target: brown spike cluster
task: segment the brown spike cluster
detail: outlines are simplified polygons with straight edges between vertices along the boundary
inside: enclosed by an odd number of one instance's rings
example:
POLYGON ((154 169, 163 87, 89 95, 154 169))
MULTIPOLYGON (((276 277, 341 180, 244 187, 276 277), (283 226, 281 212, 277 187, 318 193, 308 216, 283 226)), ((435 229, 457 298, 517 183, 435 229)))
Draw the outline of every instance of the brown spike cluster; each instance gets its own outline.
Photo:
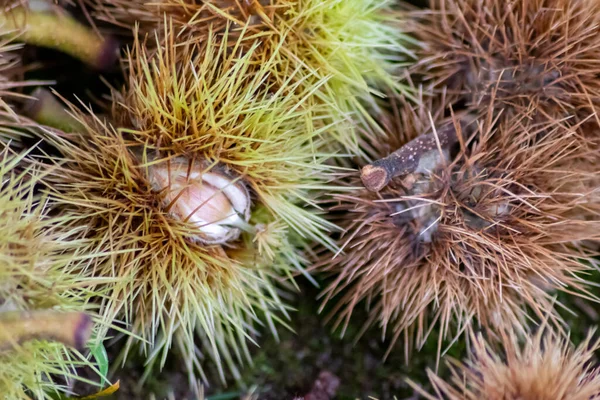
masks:
MULTIPOLYGON (((528 309, 541 318, 549 312, 554 323, 561 323, 554 310, 554 292, 562 290, 587 298, 593 298, 580 275, 595 265, 595 251, 586 244, 600 240, 600 203, 594 188, 598 187, 598 155, 593 142, 579 134, 577 128, 564 124, 536 123, 522 116, 503 121, 481 120, 469 122, 469 116, 457 115, 449 121, 443 117, 444 107, 425 101, 422 107, 415 108, 402 101, 391 105, 390 115, 379 117, 388 136, 376 140, 367 136, 373 158, 382 158, 422 134, 436 134, 451 122, 456 129, 457 146, 439 147, 417 156, 429 158, 429 169, 412 171, 395 178, 379 191, 359 190, 350 195, 337 196, 331 211, 346 233, 338 240, 343 251, 333 257, 327 254, 317 268, 334 276, 324 292, 325 303, 337 298, 337 305, 330 311, 337 324, 346 325, 356 306, 365 301, 369 306, 371 316, 364 328, 377 324, 390 333, 392 345, 402 336, 408 347, 415 341, 420 347, 433 329, 439 332, 440 345, 451 334, 473 326, 474 320, 486 327, 528 332, 528 309)), ((348 186, 362 186, 359 176, 351 175, 343 180, 348 186)))
POLYGON ((109 2, 102 0, 90 0, 100 19, 128 30, 137 22, 142 33, 152 32, 164 22, 164 14, 168 15, 173 21, 175 28, 193 29, 199 34, 202 30, 207 32, 211 24, 216 31, 226 27, 229 21, 240 27, 249 22, 251 27, 260 22, 263 18, 268 21, 277 8, 282 8, 281 4, 277 5, 275 0, 220 0, 198 1, 176 0, 163 0, 150 2, 143 0, 128 1, 124 0, 114 0, 109 2))
POLYGON ((131 28, 138 24, 141 34, 148 33, 162 35, 162 27, 166 21, 176 30, 195 42, 200 43, 215 35, 224 36, 233 46, 243 35, 244 43, 250 44, 266 34, 273 34, 272 21, 276 12, 281 14, 289 7, 285 1, 269 0, 216 0, 200 1, 178 0, 157 0, 153 1, 141 0, 88 0, 94 11, 97 18, 123 29, 127 34, 131 34, 131 28))
POLYGON ((426 44, 420 51, 420 60, 414 68, 434 91, 447 87, 448 91, 461 97, 473 106, 484 105, 484 111, 490 98, 495 97, 494 109, 503 111, 508 118, 518 113, 548 120, 568 118, 575 124, 588 117, 599 106, 600 86, 600 44, 597 39, 600 33, 600 3, 586 0, 542 0, 520 1, 490 0, 433 0, 433 10, 415 12, 412 17, 423 22, 414 29, 414 35, 426 44))
POLYGON ((551 331, 540 329, 536 335, 528 339, 521 345, 514 335, 506 335, 504 339, 504 352, 499 352, 485 341, 482 336, 473 337, 474 349, 473 358, 463 363, 454 361, 449 364, 452 370, 452 379, 446 382, 429 370, 429 375, 436 394, 428 394, 411 383, 427 400, 435 400, 585 400, 600 398, 600 372, 593 364, 594 354, 600 347, 600 341, 592 339, 593 332, 576 348, 570 344, 568 339, 561 337, 551 331))

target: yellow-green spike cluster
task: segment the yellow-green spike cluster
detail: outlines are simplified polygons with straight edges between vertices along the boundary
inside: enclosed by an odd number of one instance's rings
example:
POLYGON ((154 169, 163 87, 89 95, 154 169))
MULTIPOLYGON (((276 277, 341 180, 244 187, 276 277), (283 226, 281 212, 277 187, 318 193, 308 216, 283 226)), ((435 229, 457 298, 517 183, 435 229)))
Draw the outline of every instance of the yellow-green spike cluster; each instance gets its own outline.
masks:
POLYGON ((72 394, 70 383, 78 379, 97 386, 97 383, 79 377, 77 368, 94 368, 89 360, 77 350, 83 350, 92 328, 92 320, 84 312, 88 307, 82 302, 81 294, 86 291, 89 281, 72 272, 81 261, 77 253, 70 252, 74 232, 66 232, 58 228, 62 222, 50 216, 50 206, 46 197, 39 194, 36 188, 43 183, 44 173, 31 156, 31 151, 23 150, 24 144, 20 140, 34 137, 42 127, 16 113, 16 104, 26 97, 18 91, 37 82, 16 80, 16 73, 20 65, 20 44, 13 44, 14 35, 6 35, 0 42, 0 183, 0 288, 0 392, 3 398, 14 400, 49 399, 61 394, 72 394))
POLYGON ((130 68, 129 85, 115 108, 122 132, 144 146, 147 153, 165 154, 203 159, 226 168, 245 182, 260 202, 306 238, 332 246, 327 234, 334 226, 305 209, 306 205, 315 205, 311 192, 326 189, 327 175, 333 169, 324 162, 335 155, 324 151, 329 143, 324 133, 332 127, 317 119, 326 107, 318 104, 308 104, 307 98, 312 91, 303 91, 300 82, 293 83, 295 75, 290 75, 281 87, 268 81, 276 62, 273 58, 264 60, 259 69, 253 67, 253 55, 256 48, 251 49, 240 58, 222 43, 210 37, 202 47, 194 44, 171 44, 164 49, 158 48, 152 59, 138 41, 134 51, 129 57, 130 68))
POLYGON ((104 293, 100 308, 107 325, 122 319, 134 335, 127 348, 140 338, 150 364, 163 365, 173 344, 181 350, 190 371, 201 370, 195 338, 203 343, 201 350, 217 363, 225 380, 224 364, 236 375, 237 365, 249 361, 248 341, 253 341, 254 325, 265 323, 274 331, 288 311, 280 297, 281 279, 304 271, 305 259, 302 249, 314 240, 334 249, 327 232, 336 228, 316 213, 316 194, 327 187, 334 169, 324 163, 331 155, 323 150, 329 142, 321 136, 327 125, 312 120, 320 105, 305 105, 308 93, 296 91, 298 84, 289 83, 288 90, 267 85, 271 62, 251 72, 252 52, 247 52, 241 58, 216 39, 202 46, 193 43, 159 48, 150 55, 138 41, 129 58, 129 87, 114 98, 114 124, 95 118, 81 118, 83 131, 70 136, 51 131, 45 137, 63 156, 48 173, 48 190, 65 232, 82 232, 75 249, 93 260, 77 273, 113 279, 114 283, 96 287, 104 293), (225 221, 209 219, 233 209, 241 215, 224 214, 225 221))
POLYGON ((45 399, 59 392, 70 392, 64 382, 77 378, 76 368, 91 365, 80 353, 69 350, 62 342, 82 349, 91 326, 88 317, 79 313, 56 314, 59 311, 82 310, 78 294, 85 285, 78 276, 70 273, 74 255, 68 253, 64 241, 69 238, 54 228, 61 222, 49 218, 47 200, 35 195, 34 186, 40 183, 40 171, 33 167, 21 167, 27 154, 17 154, 3 143, 0 155, 0 179, 3 184, 0 190, 0 299, 0 391, 6 399, 45 399), (32 314, 36 310, 55 310, 51 312, 44 311, 32 314))
POLYGON ((365 109, 373 105, 373 97, 383 97, 382 91, 392 89, 396 92, 407 93, 407 88, 400 83, 404 65, 413 58, 412 49, 418 44, 401 31, 404 15, 390 0, 270 0, 247 2, 220 0, 193 2, 177 0, 161 0, 150 4, 143 0, 95 0, 96 12, 100 18, 120 26, 129 27, 139 23, 143 32, 164 36, 164 24, 173 25, 179 40, 204 43, 208 37, 217 35, 230 47, 248 49, 258 45, 252 57, 256 66, 271 58, 274 62, 269 79, 282 87, 293 74, 296 81, 303 81, 300 91, 312 90, 307 101, 328 105, 321 118, 329 120, 328 134, 358 153, 355 124, 351 120, 369 121, 370 117, 365 109))

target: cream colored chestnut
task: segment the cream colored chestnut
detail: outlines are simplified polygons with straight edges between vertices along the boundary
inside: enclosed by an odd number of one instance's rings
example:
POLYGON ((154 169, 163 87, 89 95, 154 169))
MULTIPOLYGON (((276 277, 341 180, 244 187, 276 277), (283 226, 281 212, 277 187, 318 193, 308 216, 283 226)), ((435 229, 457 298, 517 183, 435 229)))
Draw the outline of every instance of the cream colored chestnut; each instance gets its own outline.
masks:
POLYGON ((220 244, 237 239, 242 230, 251 232, 253 228, 248 224, 251 203, 249 194, 244 184, 216 168, 206 171, 201 162, 192 163, 185 158, 176 158, 148 167, 148 174, 153 190, 163 195, 162 203, 166 210, 173 216, 182 221, 191 223, 198 227, 198 235, 193 239, 199 242, 207 244, 220 244))

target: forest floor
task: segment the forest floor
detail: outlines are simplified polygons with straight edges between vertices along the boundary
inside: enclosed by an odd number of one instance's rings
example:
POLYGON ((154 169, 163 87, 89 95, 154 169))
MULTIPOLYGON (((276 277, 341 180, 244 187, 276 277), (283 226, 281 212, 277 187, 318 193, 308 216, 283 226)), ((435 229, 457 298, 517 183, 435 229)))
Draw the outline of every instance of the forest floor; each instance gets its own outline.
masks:
MULTIPOLYGON (((208 400, 221 400, 238 399, 250 391, 260 400, 290 400, 308 393, 321 373, 326 370, 340 381, 335 395, 331 400, 375 399, 384 400, 417 398, 414 391, 406 382, 407 377, 420 384, 427 384, 426 369, 435 369, 437 349, 435 340, 430 340, 425 348, 409 357, 410 365, 406 365, 403 345, 398 343, 387 359, 383 359, 390 343, 381 340, 381 331, 377 328, 370 329, 357 340, 357 334, 362 328, 361 321, 367 321, 367 311, 358 308, 343 338, 339 335, 340 330, 333 331, 331 323, 325 323, 326 312, 318 314, 318 290, 305 281, 301 286, 301 292, 292 304, 296 309, 290 322, 293 332, 282 327, 278 330, 280 337, 278 342, 268 331, 260 340, 260 346, 253 349, 253 364, 242 369, 242 378, 240 382, 231 381, 219 386, 217 374, 208 367, 208 374, 216 384, 204 389, 208 400)), ((143 360, 131 359, 126 368, 119 371, 112 379, 121 381, 121 389, 113 396, 107 399, 124 400, 149 399, 152 392, 158 400, 164 398, 173 390, 176 400, 193 399, 193 395, 182 388, 187 387, 186 371, 178 367, 177 358, 173 357, 162 372, 153 374, 151 378, 141 389, 137 382, 143 371, 133 365, 143 365, 143 360)), ((452 348, 452 354, 460 357, 462 351, 460 343, 452 348)), ((442 365, 439 372, 443 372, 447 369, 442 365)))

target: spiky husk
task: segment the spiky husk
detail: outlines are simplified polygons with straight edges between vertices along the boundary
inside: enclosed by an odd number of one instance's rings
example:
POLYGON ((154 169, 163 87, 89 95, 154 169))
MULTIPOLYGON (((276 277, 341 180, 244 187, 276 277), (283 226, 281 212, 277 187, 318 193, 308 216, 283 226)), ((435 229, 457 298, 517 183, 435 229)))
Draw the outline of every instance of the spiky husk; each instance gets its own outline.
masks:
POLYGON ((434 387, 435 395, 426 393, 417 386, 417 390, 429 400, 443 399, 452 400, 584 400, 600 398, 600 377, 598 369, 594 365, 595 353, 600 347, 600 341, 593 339, 593 330, 580 345, 575 348, 569 340, 550 330, 541 328, 533 337, 526 338, 522 345, 515 335, 504 335, 504 348, 502 352, 497 352, 497 347, 487 343, 481 335, 473 337, 473 358, 463 363, 453 360, 449 364, 452 370, 452 378, 446 382, 429 370, 430 379, 434 387))
MULTIPOLYGON (((525 118, 517 118, 498 125, 492 120, 481 120, 463 132, 460 151, 451 163, 443 164, 431 175, 415 175, 412 182, 398 178, 378 193, 358 189, 351 195, 340 195, 330 210, 345 232, 339 241, 343 251, 333 257, 326 255, 318 269, 334 275, 324 292, 326 303, 338 296, 337 306, 330 312, 336 323, 346 325, 357 305, 366 301, 371 315, 364 328, 378 324, 391 339, 390 349, 399 338, 403 338, 406 348, 421 347, 433 329, 439 333, 439 345, 477 324, 496 329, 512 329, 527 333, 530 313, 540 318, 550 312, 552 322, 559 324, 560 319, 554 309, 554 291, 559 290, 596 300, 586 289, 583 274, 596 263, 594 250, 586 247, 586 241, 599 242, 600 206, 596 192, 598 181, 596 145, 579 135, 577 130, 561 124, 536 124, 525 118)), ((386 141, 367 136, 365 143, 375 156, 382 157, 418 135, 444 125, 443 105, 430 104, 415 108, 402 101, 388 115, 378 116, 388 134, 386 141), (434 110, 430 121, 428 111, 434 110)), ((344 181, 351 186, 362 186, 359 177, 355 173, 344 181)))
POLYGON ((218 0, 199 1, 177 0, 159 0, 148 3, 142 0, 127 1, 121 0, 88 0, 97 18, 123 29, 123 34, 131 34, 131 28, 137 24, 142 34, 153 34, 157 32, 161 35, 160 28, 166 19, 172 21, 176 31, 191 30, 195 40, 200 41, 204 40, 208 37, 209 31, 220 32, 231 29, 230 35, 234 38, 233 44, 245 25, 249 31, 259 35, 271 33, 270 23, 276 12, 280 14, 289 8, 290 3, 283 1, 279 2, 271 0, 252 1, 218 0))
POLYGON ((270 60, 269 83, 282 86, 293 76, 296 83, 302 81, 300 92, 315 87, 319 81, 326 81, 311 94, 311 101, 329 105, 328 116, 332 125, 328 132, 341 142, 357 151, 353 124, 348 123, 350 118, 369 119, 362 104, 371 102, 373 96, 380 96, 380 87, 391 87, 398 91, 406 91, 400 83, 404 64, 412 53, 408 48, 415 43, 401 32, 402 13, 394 10, 390 1, 368 0, 323 0, 211 1, 190 2, 179 0, 164 0, 149 4, 145 1, 100 1, 95 4, 101 18, 128 28, 140 21, 142 32, 157 32, 162 36, 164 23, 173 24, 178 41, 206 42, 208 38, 218 37, 230 48, 253 49, 252 63, 263 70, 262 61, 270 60))
POLYGON ((417 11, 413 16, 424 23, 414 28, 414 35, 424 43, 416 69, 434 90, 446 87, 473 105, 483 105, 482 111, 486 111, 489 98, 495 97, 497 111, 504 109, 504 117, 510 118, 517 112, 547 121, 569 117, 574 125, 597 111, 600 86, 597 76, 599 71, 600 45, 597 40, 600 29, 600 6, 598 2, 585 0, 535 0, 531 1, 475 0, 434 0, 433 11, 417 11))
MULTIPOLYGON (((22 146, 20 139, 36 135, 42 128, 34 122, 19 115, 15 110, 26 97, 20 92, 23 87, 40 84, 41 82, 19 80, 21 43, 14 43, 20 32, 8 29, 2 24, 0 31, 0 179, 0 231, 0 321, 5 322, 9 316, 29 315, 33 311, 50 309, 55 312, 78 311, 87 309, 81 301, 81 295, 88 289, 77 274, 72 273, 80 261, 77 254, 68 252, 71 248, 64 243, 72 238, 71 234, 55 228, 61 223, 48 215, 49 207, 47 199, 37 193, 36 187, 41 184, 44 175, 34 165, 29 152, 20 150, 22 146)), ((0 346, 0 393, 6 399, 51 399, 60 394, 72 394, 71 385, 76 379, 94 385, 99 384, 79 377, 76 370, 81 367, 91 368, 92 363, 80 353, 59 342, 53 342, 54 337, 74 337, 82 332, 52 331, 45 334, 31 335, 38 340, 13 343, 16 338, 4 331, 3 339, 9 341, 0 346)))
POLYGON ((143 339, 142 347, 151 364, 163 365, 171 345, 177 344, 192 374, 201 371, 201 356, 194 339, 202 341, 202 351, 217 364, 224 380, 223 365, 227 365, 235 377, 238 365, 249 360, 248 340, 254 340, 255 324, 266 322, 274 333, 287 308, 279 296, 280 281, 304 270, 305 259, 301 251, 309 238, 335 249, 326 232, 335 226, 321 218, 310 206, 318 189, 336 189, 329 184, 331 169, 323 163, 331 155, 319 150, 330 141, 319 137, 323 132, 314 128, 315 109, 304 105, 306 94, 274 92, 269 94, 261 88, 266 72, 248 73, 247 64, 251 54, 241 57, 227 53, 222 45, 209 42, 204 53, 193 45, 170 46, 150 56, 137 44, 132 58, 130 88, 115 100, 114 109, 119 129, 97 117, 80 118, 84 128, 81 134, 50 133, 47 138, 63 155, 48 177, 48 190, 66 230, 83 228, 85 232, 76 244, 80 252, 94 259, 80 273, 89 275, 114 278, 115 282, 102 286, 101 313, 107 323, 122 318, 134 335, 143 339), (196 226, 169 215, 148 178, 148 167, 181 156, 204 172, 220 169, 248 186, 254 205, 250 220, 257 230, 225 245, 203 245, 188 239, 198 231, 196 226), (186 56, 176 56, 180 49, 186 56))
MULTIPOLYGON (((25 166, 23 161, 28 154, 18 154, 3 143, 0 155, 0 177, 2 184, 0 191, 0 258, 0 319, 10 311, 23 311, 50 309, 66 311, 85 309, 80 302, 80 294, 87 289, 77 274, 71 274, 71 270, 76 264, 77 256, 66 251, 70 248, 64 244, 70 235, 55 229, 58 222, 49 217, 47 201, 35 194, 34 186, 40 183, 40 172, 35 168, 25 166)), ((35 340, 15 346, 4 347, 0 351, 0 391, 6 399, 48 399, 60 392, 69 394, 70 390, 66 382, 78 379, 75 368, 90 365, 89 361, 80 354, 59 343, 35 340)))
POLYGON ((110 126, 96 120, 86 124, 87 135, 70 140, 57 136, 48 139, 64 154, 63 166, 48 178, 52 194, 66 230, 85 228, 85 234, 74 244, 93 261, 79 272, 84 275, 114 278, 114 282, 99 286, 97 290, 106 294, 100 298, 102 317, 109 324, 122 319, 133 334, 144 339, 143 350, 154 361, 159 358, 162 365, 173 342, 177 342, 191 370, 198 366, 199 357, 194 341, 194 330, 209 343, 206 350, 220 366, 223 358, 229 363, 248 355, 246 340, 258 312, 266 314, 268 319, 274 311, 286 312, 276 292, 274 275, 279 265, 284 271, 289 267, 280 260, 266 260, 252 248, 239 243, 228 248, 190 243, 185 239, 194 231, 194 227, 171 218, 162 210, 159 199, 147 180, 144 170, 130 152, 130 145, 110 126))
POLYGON ((207 161, 214 166, 218 164, 225 167, 249 186, 259 202, 303 236, 332 247, 332 243, 326 232, 336 228, 304 206, 315 206, 313 195, 315 191, 325 189, 329 173, 333 170, 324 162, 336 154, 326 151, 332 140, 325 134, 332 127, 323 121, 328 107, 309 103, 306 99, 324 83, 322 81, 303 91, 299 83, 291 83, 295 76, 291 74, 281 87, 267 83, 275 62, 272 58, 263 59, 258 70, 252 69, 254 49, 243 55, 228 51, 225 44, 210 38, 201 46, 190 43, 175 44, 176 37, 173 31, 168 31, 169 45, 157 49, 152 56, 138 40, 135 44, 134 51, 129 57, 129 86, 114 103, 113 112, 122 131, 144 146, 148 152, 168 156, 180 156, 207 161))

